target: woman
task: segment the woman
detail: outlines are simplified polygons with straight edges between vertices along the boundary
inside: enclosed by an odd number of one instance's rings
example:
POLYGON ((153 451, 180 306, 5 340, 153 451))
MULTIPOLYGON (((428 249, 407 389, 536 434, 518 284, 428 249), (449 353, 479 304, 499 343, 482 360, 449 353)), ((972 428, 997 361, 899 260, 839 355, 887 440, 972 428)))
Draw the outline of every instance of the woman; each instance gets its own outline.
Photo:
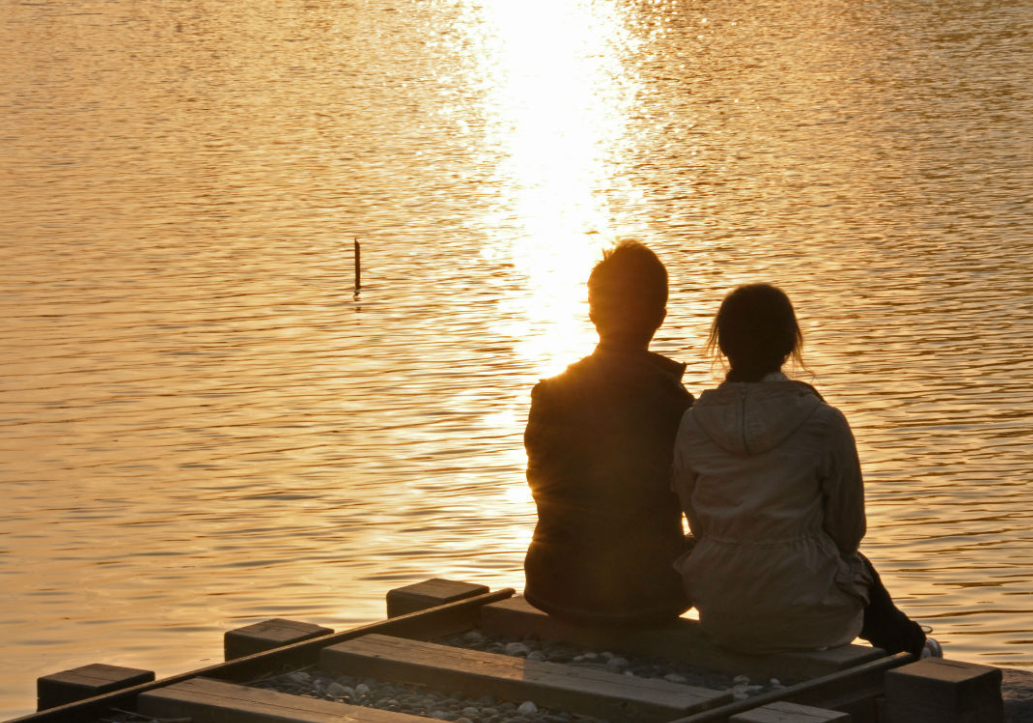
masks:
POLYGON ((907 651, 919 657, 941 654, 939 645, 895 607, 870 562, 857 551, 866 530, 863 483, 855 442, 845 417, 808 384, 788 379, 780 370, 791 357, 799 363, 802 337, 791 303, 782 291, 765 283, 739 287, 725 298, 713 323, 707 347, 725 357, 731 370, 719 388, 706 391, 682 418, 675 447, 673 484, 697 542, 676 564, 690 599, 698 610, 703 630, 721 646, 753 653, 826 648, 850 643, 858 635, 891 653, 907 651))

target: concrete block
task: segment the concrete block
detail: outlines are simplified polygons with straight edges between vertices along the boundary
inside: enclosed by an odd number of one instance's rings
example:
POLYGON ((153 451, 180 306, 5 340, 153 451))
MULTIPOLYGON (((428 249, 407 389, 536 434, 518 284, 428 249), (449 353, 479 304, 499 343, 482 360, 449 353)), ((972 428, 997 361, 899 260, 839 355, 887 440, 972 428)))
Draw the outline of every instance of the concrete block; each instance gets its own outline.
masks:
POLYGON ((887 672, 885 679, 886 717, 887 723, 1003 723, 1003 705, 1001 688, 1002 670, 992 667, 938 658, 929 658, 887 672))
POLYGON ((729 723, 851 723, 851 716, 847 713, 784 702, 776 702, 756 709, 735 715, 729 719, 729 723))
POLYGON ((423 610, 456 601, 473 597, 490 591, 487 586, 437 578, 390 590, 387 594, 387 613, 389 618, 423 610))
POLYGON ((228 631, 224 634, 224 659, 228 661, 234 659, 333 633, 331 629, 308 623, 276 618, 228 631))
POLYGON ((43 710, 156 680, 154 672, 146 670, 102 664, 90 664, 81 667, 48 675, 37 679, 38 710, 43 710))

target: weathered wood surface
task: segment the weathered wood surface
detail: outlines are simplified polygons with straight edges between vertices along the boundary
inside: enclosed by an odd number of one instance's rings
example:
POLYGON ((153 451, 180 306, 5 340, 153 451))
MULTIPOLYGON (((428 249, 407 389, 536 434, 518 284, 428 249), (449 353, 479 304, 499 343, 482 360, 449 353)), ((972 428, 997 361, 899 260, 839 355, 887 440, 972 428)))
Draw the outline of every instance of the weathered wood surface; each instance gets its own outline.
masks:
POLYGON ((660 657, 734 675, 744 674, 753 677, 777 678, 784 681, 801 680, 842 670, 886 656, 883 650, 864 646, 849 645, 825 651, 799 652, 764 655, 746 655, 719 648, 704 636, 697 621, 682 618, 668 625, 648 628, 629 628, 590 626, 577 626, 552 618, 531 606, 522 596, 514 596, 508 599, 487 605, 481 610, 481 623, 484 628, 513 636, 531 635, 545 640, 570 642, 599 650, 620 651, 650 657, 660 657))
POLYGON ((731 717, 728 723, 852 723, 850 715, 842 712, 816 708, 792 703, 777 702, 731 717))
POLYGON ((411 715, 288 694, 202 678, 194 678, 180 683, 141 694, 138 700, 138 712, 159 719, 189 719, 194 723, 414 723, 427 720, 411 715))
POLYGON ((641 679, 588 668, 544 662, 380 635, 368 635, 323 649, 320 666, 329 671, 424 685, 446 692, 461 691, 469 695, 493 694, 515 701, 532 700, 538 705, 625 721, 667 720, 731 702, 732 694, 658 680, 641 679))

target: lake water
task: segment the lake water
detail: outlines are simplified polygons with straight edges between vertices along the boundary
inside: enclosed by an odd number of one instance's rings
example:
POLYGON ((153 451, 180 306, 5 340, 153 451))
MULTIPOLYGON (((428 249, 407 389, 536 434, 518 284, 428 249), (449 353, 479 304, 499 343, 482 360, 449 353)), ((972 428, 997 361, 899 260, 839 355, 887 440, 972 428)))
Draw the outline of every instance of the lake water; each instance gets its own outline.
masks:
POLYGON ((724 293, 742 281, 772 281, 792 295, 804 325, 809 379, 852 421, 866 471, 870 531, 864 546, 905 611, 936 629, 950 657, 1011 667, 1033 667, 1033 82, 1033 5, 1027 0, 782 0, 726 3, 611 0, 104 0, 16 2, 0 1, 0 624, 0 714, 9 718, 34 708, 34 677, 94 661, 150 668, 164 676, 219 660, 223 631, 269 617, 291 617, 340 629, 383 617, 386 590, 435 575, 521 589, 522 557, 534 524, 521 439, 532 384, 592 350, 583 283, 600 250, 618 237, 638 237, 657 249, 673 276, 669 317, 652 348, 690 363, 685 384, 697 394, 721 375, 700 353, 709 320, 724 293), (353 292, 353 238, 362 241, 363 289, 353 292))

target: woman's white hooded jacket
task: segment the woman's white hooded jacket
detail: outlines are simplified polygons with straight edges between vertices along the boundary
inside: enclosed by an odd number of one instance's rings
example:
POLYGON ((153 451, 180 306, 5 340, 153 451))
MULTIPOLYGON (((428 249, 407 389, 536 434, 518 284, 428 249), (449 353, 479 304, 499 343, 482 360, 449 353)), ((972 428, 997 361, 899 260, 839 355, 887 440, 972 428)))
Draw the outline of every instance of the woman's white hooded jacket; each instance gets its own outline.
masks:
POLYGON ((752 383, 727 383, 704 393, 682 418, 675 448, 673 484, 697 541, 694 548, 676 563, 690 599, 698 610, 704 631, 720 645, 754 653, 829 647, 849 643, 860 632, 870 579, 856 550, 866 531, 863 482, 854 439, 843 413, 825 403, 812 386, 777 375, 775 380, 752 383))

